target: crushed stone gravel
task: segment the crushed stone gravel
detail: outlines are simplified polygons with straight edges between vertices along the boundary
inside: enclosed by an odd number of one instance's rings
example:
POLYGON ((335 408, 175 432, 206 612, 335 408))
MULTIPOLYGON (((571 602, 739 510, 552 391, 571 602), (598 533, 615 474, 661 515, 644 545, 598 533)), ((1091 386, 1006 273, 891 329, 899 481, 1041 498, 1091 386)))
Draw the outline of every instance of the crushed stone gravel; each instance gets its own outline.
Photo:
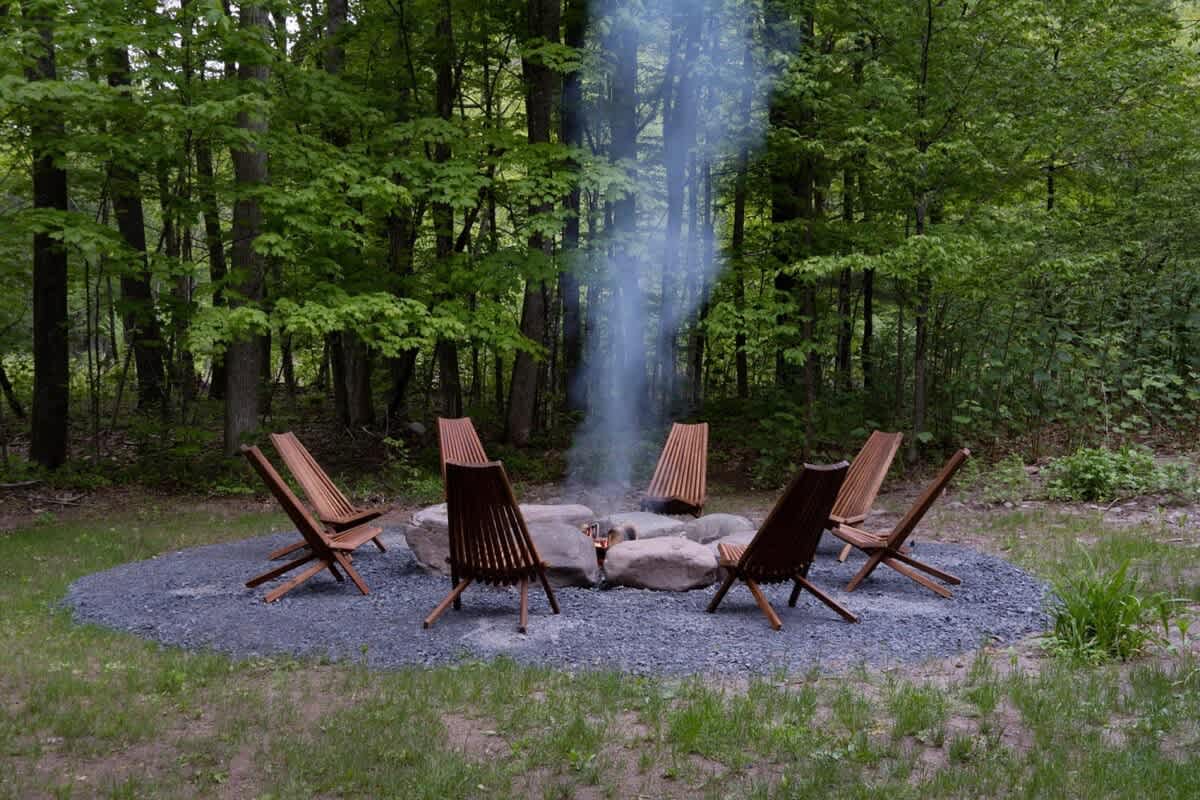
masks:
POLYGON ((841 544, 825 535, 809 579, 860 617, 860 624, 848 624, 806 592, 794 608, 787 607, 790 583, 762 587, 784 622, 782 631, 772 631, 743 583, 735 584, 716 614, 703 613, 717 587, 677 593, 621 588, 556 590, 562 613, 553 616, 541 588, 531 585, 528 634, 517 633, 517 590, 472 586, 464 593, 462 611, 448 610, 430 630, 421 628, 422 620, 450 588, 448 579, 426 574, 416 563, 398 528, 385 530, 386 554, 369 547, 359 550, 354 563, 372 590, 368 597, 324 572, 272 605, 261 600, 269 586, 246 590, 244 580, 268 568, 267 552, 298 537, 292 532, 169 553, 80 578, 70 587, 65 600, 78 621, 123 630, 160 643, 192 649, 212 649, 238 658, 278 655, 365 662, 374 667, 428 666, 499 657, 570 670, 615 669, 636 674, 719 675, 794 673, 817 667, 834 671, 859 665, 892 666, 1010 642, 1047 627, 1045 584, 998 557, 959 545, 919 542, 913 555, 964 579, 948 601, 883 566, 853 594, 841 590, 864 560, 859 552, 840 565, 835 558, 841 544))

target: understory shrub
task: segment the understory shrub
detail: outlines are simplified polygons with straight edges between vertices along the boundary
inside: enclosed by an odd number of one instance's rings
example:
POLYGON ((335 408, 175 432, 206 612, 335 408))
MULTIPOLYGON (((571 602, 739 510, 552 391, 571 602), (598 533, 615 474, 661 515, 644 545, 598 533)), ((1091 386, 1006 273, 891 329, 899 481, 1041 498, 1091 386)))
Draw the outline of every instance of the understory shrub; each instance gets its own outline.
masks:
POLYGON ((1144 595, 1139 592, 1138 577, 1130 571, 1130 561, 1126 560, 1110 571, 1101 571, 1086 553, 1084 567, 1054 583, 1056 602, 1051 642, 1053 649, 1064 655, 1094 663, 1115 659, 1126 660, 1143 651, 1146 646, 1162 639, 1153 632, 1152 623, 1159 621, 1165 630, 1169 629, 1173 608, 1173 603, 1160 593, 1144 595))
POLYGON ((1152 453, 1144 448, 1127 446, 1118 450, 1084 447, 1067 456, 1054 459, 1046 468, 1047 479, 1046 492, 1050 499, 1062 500, 1107 501, 1121 497, 1163 493, 1175 496, 1194 495, 1196 483, 1182 464, 1157 464, 1152 453))

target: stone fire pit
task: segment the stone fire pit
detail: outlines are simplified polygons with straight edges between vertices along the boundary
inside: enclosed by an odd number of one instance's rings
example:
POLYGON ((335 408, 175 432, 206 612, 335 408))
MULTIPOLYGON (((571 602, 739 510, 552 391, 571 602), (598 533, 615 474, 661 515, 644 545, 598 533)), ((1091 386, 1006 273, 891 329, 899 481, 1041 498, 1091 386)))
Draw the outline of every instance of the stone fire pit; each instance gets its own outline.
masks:
MULTIPOLYGON (((591 587, 606 579, 609 584, 663 591, 686 591, 710 586, 718 580, 717 544, 724 540, 744 544, 752 538, 756 527, 747 518, 728 514, 715 514, 693 519, 635 511, 614 513, 601 518, 586 506, 575 504, 531 504, 520 506, 538 552, 548 565, 548 576, 555 586, 591 587), (637 532, 637 540, 621 542, 608 549, 602 575, 592 541, 581 532, 583 527, 596 521, 603 532, 631 527, 637 532)), ((448 512, 444 503, 417 511, 403 533, 419 565, 429 573, 449 575, 448 512)))

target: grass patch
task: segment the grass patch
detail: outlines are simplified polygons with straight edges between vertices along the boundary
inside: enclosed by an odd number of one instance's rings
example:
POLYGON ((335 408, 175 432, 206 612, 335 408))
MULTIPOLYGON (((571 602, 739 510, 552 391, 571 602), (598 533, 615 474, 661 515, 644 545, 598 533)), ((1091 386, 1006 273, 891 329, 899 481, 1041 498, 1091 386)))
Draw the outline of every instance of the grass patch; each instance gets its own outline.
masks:
MULTIPOLYGON (((138 512, 64 523, 49 520, 0 537, 0 755, 0 797, 495 797, 910 797, 1021 796, 1188 797, 1200 795, 1200 668, 1187 647, 1170 656, 1101 666, 1050 659, 1039 673, 1006 670, 986 653, 948 685, 858 670, 847 674, 774 675, 726 686, 699 679, 671 681, 604 673, 569 674, 506 662, 375 672, 360 666, 278 658, 244 661, 159 647, 131 636, 75 624, 58 604, 69 582, 80 575, 181 547, 243 537, 286 526, 279 516, 191 513, 148 507, 138 512)), ((1097 524, 1093 518, 994 516, 991 533, 1016 558, 1044 573, 1077 562, 1079 538, 1095 560, 1127 555, 1144 586, 1172 590, 1196 564, 1193 550, 1170 543, 1167 530, 1120 532, 1097 524)))

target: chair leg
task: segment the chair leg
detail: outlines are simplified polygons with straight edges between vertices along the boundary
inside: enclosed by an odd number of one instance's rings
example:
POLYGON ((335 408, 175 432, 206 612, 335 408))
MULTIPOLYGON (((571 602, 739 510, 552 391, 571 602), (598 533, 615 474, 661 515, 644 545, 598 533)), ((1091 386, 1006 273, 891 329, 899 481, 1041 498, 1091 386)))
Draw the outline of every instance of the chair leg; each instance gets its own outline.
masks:
POLYGON ((714 596, 706 610, 709 613, 714 613, 737 577, 735 572, 731 570, 714 596))
POLYGON ((298 550, 308 547, 306 540, 301 539, 300 541, 277 549, 271 552, 268 556, 268 560, 275 560, 298 550))
POLYGON ((338 582, 344 582, 344 578, 341 573, 338 569, 336 563, 331 563, 329 567, 330 571, 338 582))
POLYGON ((387 552, 386 548, 382 542, 379 537, 375 537, 371 540, 380 552, 387 552))
POLYGON ((902 551, 892 553, 892 558, 896 560, 901 561, 915 568, 923 571, 941 580, 954 585, 959 585, 963 582, 958 577, 940 570, 910 557, 902 551))
POLYGON ((883 561, 887 566, 941 596, 947 599, 952 598, 952 593, 948 590, 922 575, 910 569, 892 558, 885 558, 883 561))
POLYGON ((274 602, 290 591, 328 567, 332 562, 328 559, 321 559, 316 563, 309 567, 286 583, 268 593, 264 598, 264 602, 269 603, 274 602))
POLYGON ((772 628, 777 631, 781 629, 782 623, 780 619, 758 585, 754 580, 747 578, 745 581, 760 608, 767 617, 772 628))
MULTIPOLYGON (((451 574, 451 583, 452 589, 458 585, 459 581, 456 574, 452 569, 451 574)), ((453 603, 453 607, 456 611, 461 609, 461 599, 456 595, 453 603)))
POLYGON ((423 622, 423 627, 427 628, 431 627, 441 615, 452 603, 456 603, 464 590, 469 586, 473 579, 467 578, 456 585, 423 622))
POLYGON ((548 580, 544 566, 538 566, 537 571, 539 580, 547 596, 553 614, 560 614, 560 608, 555 594, 548 580))
POLYGON ((853 549, 851 545, 847 543, 843 547, 838 556, 839 563, 844 563, 851 553, 853 549))
POLYGON ((800 593, 803 587, 798 579, 794 581, 794 585, 788 601, 788 607, 795 607, 800 593))
POLYGON ((314 559, 314 555, 310 553, 264 573, 249 580, 245 584, 247 588, 253 588, 261 584, 271 580, 314 559))
POLYGON ((342 568, 349 576, 359 590, 364 595, 369 595, 370 591, 367 585, 355 568, 353 566, 349 554, 341 553, 335 551, 334 558, 338 561, 342 568))
POLYGON ((528 607, 528 578, 522 577, 519 582, 519 592, 520 598, 519 609, 519 624, 518 631, 524 635, 527 631, 528 607))
POLYGON ((793 591, 793 597, 797 596, 801 588, 805 589, 845 619, 846 621, 854 623, 858 622, 858 618, 844 607, 816 587, 804 577, 797 577, 795 587, 793 591))
POLYGON ((869 576, 881 562, 886 555, 886 551, 880 550, 870 554, 868 560, 855 576, 847 583, 846 591, 850 592, 855 590, 861 582, 869 576))

